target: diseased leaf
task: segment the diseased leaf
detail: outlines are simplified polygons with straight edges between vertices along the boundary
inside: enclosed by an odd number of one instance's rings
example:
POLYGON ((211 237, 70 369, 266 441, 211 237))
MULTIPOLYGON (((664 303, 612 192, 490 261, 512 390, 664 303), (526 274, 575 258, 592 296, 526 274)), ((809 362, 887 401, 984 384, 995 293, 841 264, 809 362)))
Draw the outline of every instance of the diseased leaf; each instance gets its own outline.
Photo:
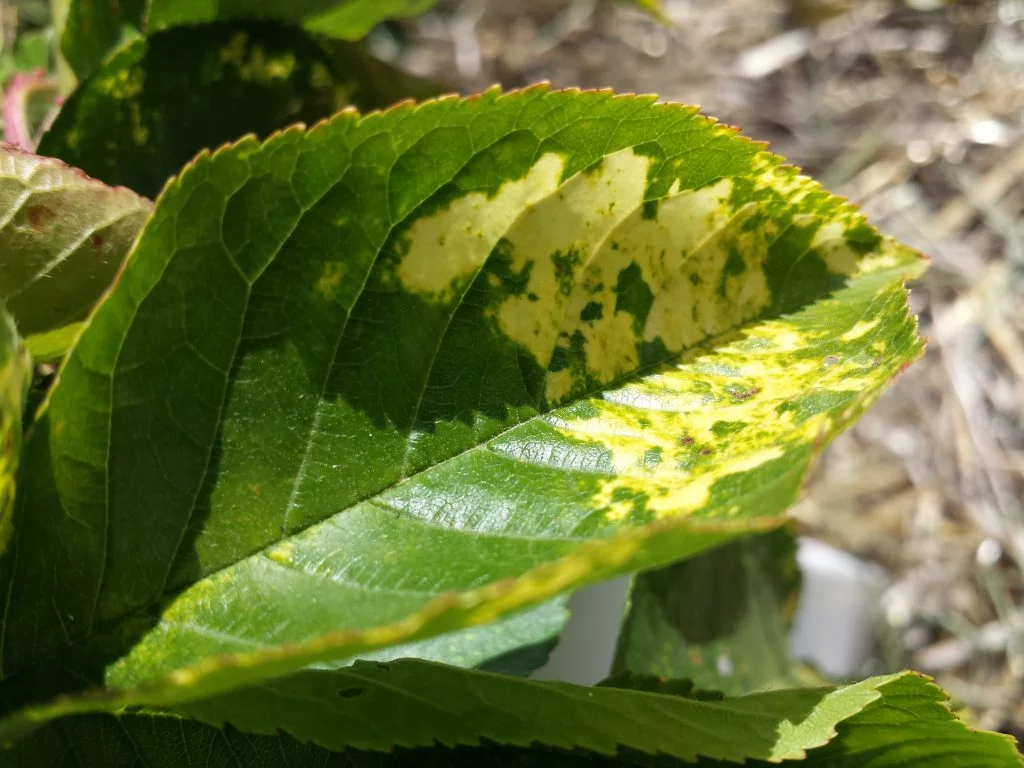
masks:
POLYGON ((340 56, 297 28, 268 23, 246 22, 177 29, 134 40, 109 59, 73 93, 41 143, 38 152, 59 158, 110 184, 124 185, 147 197, 155 197, 167 181, 201 149, 212 149, 250 133, 262 136, 299 121, 313 123, 352 103, 366 110, 386 106, 402 96, 402 89, 421 87, 410 77, 394 82, 390 91, 380 92, 366 86, 361 77, 376 70, 365 54, 349 51, 340 56))
POLYGON ((24 152, 9 145, 0 145, 0 241, 3 255, 0 259, 0 295, 24 336, 54 331, 84 318, 111 283, 132 243, 152 210, 152 203, 127 189, 112 188, 57 160, 24 152))
POLYGON ((680 563, 634 577, 626 616, 616 652, 615 669, 655 675, 664 678, 686 678, 694 681, 697 686, 721 690, 734 696, 758 690, 808 684, 807 676, 801 675, 788 654, 789 627, 796 604, 800 580, 795 558, 795 540, 789 530, 781 529, 768 534, 741 539, 680 563))
POLYGON ((32 367, 30 359, 20 342, 13 322, 9 315, 0 307, 0 555, 4 552, 12 534, 12 517, 17 473, 22 441, 22 413, 31 381, 32 367))
POLYGON ((778 691, 736 698, 703 700, 664 693, 530 681, 406 660, 385 665, 361 662, 344 671, 299 673, 283 680, 192 706, 198 716, 218 726, 226 721, 242 725, 244 732, 157 713, 69 717, 31 736, 5 755, 14 767, 38 765, 41 755, 58 764, 61 755, 74 753, 79 768, 164 765, 170 756, 193 755, 211 765, 232 752, 241 765, 461 765, 606 765, 606 758, 641 764, 657 756, 659 765, 714 765, 795 763, 836 766, 863 766, 865 754, 884 752, 888 766, 910 755, 926 764, 1007 768, 1023 764, 1008 736, 971 731, 952 716, 939 689, 918 675, 907 673, 874 678, 851 686, 778 691), (910 726, 909 739, 893 738, 902 726, 910 726))
POLYGON ((150 31, 186 24, 192 24, 226 19, 253 18, 275 19, 302 24, 318 33, 351 40, 361 39, 378 23, 387 19, 416 16, 428 10, 436 4, 438 0, 151 0, 147 23, 150 31))
MULTIPOLYGON (((61 36, 61 50, 80 80, 94 71, 108 53, 143 29, 150 35, 168 28, 219 21, 263 19, 302 25, 314 33, 345 40, 359 40, 366 36, 374 26, 385 20, 414 17, 436 6, 437 0, 150 0, 147 8, 143 0, 68 0, 69 12, 61 36)), ((664 20, 660 0, 622 0, 646 10, 657 18, 664 20)), ((428 94, 407 93, 408 96, 422 97, 428 94)))
MULTIPOLYGON (((423 14, 437 4, 437 0, 150 0, 148 27, 150 31, 170 27, 233 18, 265 18, 300 23, 315 32, 344 39, 354 40, 362 38, 377 24, 388 19, 406 18, 423 14)), ((624 0, 661 18, 661 0, 624 0)))
POLYGON ((251 138, 194 162, 165 190, 118 283, 71 351, 28 445, 14 554, 0 562, 0 583, 8 596, 2 640, 3 706, 7 708, 91 681, 124 688, 108 701, 157 705, 194 700, 317 662, 333 662, 481 624, 614 574, 657 567, 742 535, 780 525, 814 453, 876 398, 891 377, 921 351, 902 283, 923 265, 917 254, 879 235, 851 208, 756 146, 688 109, 639 97, 535 89, 405 106, 363 118, 347 112, 308 131, 293 128, 261 144, 251 138))

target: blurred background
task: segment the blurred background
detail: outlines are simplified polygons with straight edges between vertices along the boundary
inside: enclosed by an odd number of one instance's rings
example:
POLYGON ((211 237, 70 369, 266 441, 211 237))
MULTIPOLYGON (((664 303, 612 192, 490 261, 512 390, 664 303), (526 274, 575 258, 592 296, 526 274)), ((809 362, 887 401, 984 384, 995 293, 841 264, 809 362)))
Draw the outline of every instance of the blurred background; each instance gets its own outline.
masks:
MULTIPOLYGON (((440 81, 465 94, 498 82, 510 88, 546 79, 558 87, 610 87, 620 92, 657 93, 662 100, 689 103, 761 140, 834 190, 859 204, 878 227, 930 255, 933 268, 913 287, 911 300, 929 342, 926 357, 908 370, 858 425, 834 444, 817 467, 796 514, 804 585, 789 650, 834 680, 911 667, 934 675, 978 725, 1024 734, 1024 217, 1024 0, 663 0, 664 24, 624 4, 594 0, 443 0, 419 19, 383 24, 367 40, 373 53, 408 72, 440 81)), ((574 597, 575 616, 543 676, 590 682, 604 676, 609 666, 627 587, 621 580, 574 597)), ((46 62, 49 3, 42 0, 0 0, 0 80, 46 62)))
MULTIPOLYGON (((804 590, 791 649, 834 677, 848 677, 910 666, 935 676, 981 726, 1024 733, 1024 219, 1024 0, 664 0, 665 25, 630 7, 592 0, 447 0, 421 19, 378 27, 369 41, 375 53, 412 73, 442 80, 467 93, 497 82, 511 88, 544 79, 559 87, 609 87, 691 104, 761 140, 834 190, 859 204, 878 227, 930 255, 933 268, 911 291, 929 351, 858 425, 834 444, 821 461, 798 510, 804 590)), ((625 588, 622 582, 576 597, 577 617, 543 676, 587 678, 607 662, 625 588), (590 648, 596 659, 579 661, 579 648, 590 648)))

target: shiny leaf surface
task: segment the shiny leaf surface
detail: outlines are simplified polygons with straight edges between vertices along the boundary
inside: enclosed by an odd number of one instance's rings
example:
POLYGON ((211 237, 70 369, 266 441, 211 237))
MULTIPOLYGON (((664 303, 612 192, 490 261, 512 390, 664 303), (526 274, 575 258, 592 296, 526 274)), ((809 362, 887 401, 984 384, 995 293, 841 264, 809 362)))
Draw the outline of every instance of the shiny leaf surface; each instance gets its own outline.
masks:
POLYGON ((248 766, 309 765, 597 765, 646 763, 657 755, 658 765, 717 765, 790 763, 853 766, 904 764, 909 756, 923 765, 1018 767, 1021 763, 1008 736, 973 732, 951 716, 941 691, 921 677, 910 673, 874 678, 844 688, 787 690, 729 699, 704 698, 609 687, 588 688, 561 683, 541 683, 406 660, 386 665, 363 663, 339 672, 305 672, 267 686, 202 704, 197 713, 214 723, 241 723, 244 732, 161 713, 128 713, 117 716, 75 716, 46 727, 15 746, 6 756, 11 766, 59 765, 67 758, 80 767, 163 766, 187 756, 189 765, 212 766, 223 760, 248 766), (893 739, 899 728, 909 728, 912 738, 893 739))
POLYGON ((404 106, 363 118, 347 112, 310 130, 290 129, 261 144, 252 138, 193 162, 165 191, 115 289, 77 341, 29 444, 13 555, 0 563, 6 602, 0 669, 12 682, 0 688, 6 709, 89 680, 121 688, 110 700, 128 704, 184 703, 319 662, 332 662, 483 624, 610 575, 662 565, 747 533, 780 525, 814 453, 865 408, 921 349, 902 283, 921 269, 919 256, 873 231, 855 211, 753 144, 688 109, 643 98, 537 89, 404 106))

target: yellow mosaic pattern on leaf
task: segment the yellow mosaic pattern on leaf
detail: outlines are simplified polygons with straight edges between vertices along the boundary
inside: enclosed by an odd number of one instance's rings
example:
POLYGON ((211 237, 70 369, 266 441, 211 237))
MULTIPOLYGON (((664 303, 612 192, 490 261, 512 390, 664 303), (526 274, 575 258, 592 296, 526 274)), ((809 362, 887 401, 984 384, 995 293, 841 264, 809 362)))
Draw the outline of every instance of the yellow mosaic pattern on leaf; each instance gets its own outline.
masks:
POLYGON ((22 412, 32 376, 32 365, 28 354, 20 343, 13 322, 7 314, 0 308, 0 554, 4 551, 13 531, 12 517, 15 492, 15 481, 21 448, 22 430, 22 412))
POLYGON ((536 162, 524 178, 507 182, 492 196, 481 193, 470 193, 454 200, 438 211, 416 220, 403 237, 407 248, 398 267, 397 275, 403 286, 412 293, 423 294, 445 300, 453 299, 455 286, 475 273, 490 253, 501 236, 526 206, 549 195, 559 186, 565 162, 561 154, 547 153, 536 162))
POLYGON ((531 352, 539 365, 546 366, 550 359, 558 332, 558 322, 565 314, 565 308, 578 273, 585 268, 595 250, 613 228, 640 205, 646 186, 651 159, 638 154, 631 148, 609 155, 596 170, 575 175, 552 195, 532 205, 523 212, 504 237, 512 258, 510 269, 516 273, 531 265, 525 294, 511 296, 489 312, 496 316, 503 331, 509 338, 531 352))
MULTIPOLYGON (((785 455, 788 449, 819 444, 869 405, 895 372, 891 365, 881 365, 878 348, 885 349, 885 338, 871 332, 882 329, 879 321, 857 321, 847 330, 808 326, 804 317, 764 320, 750 325, 742 334, 732 334, 687 353, 678 363, 665 364, 649 375, 588 400, 594 411, 582 418, 567 415, 569 409, 557 409, 545 418, 567 438, 600 445, 611 455, 608 476, 593 502, 610 520, 623 521, 633 512, 636 498, 642 498, 644 509, 658 518, 690 514, 709 506, 714 485, 728 476, 739 475, 785 455), (834 396, 837 403, 849 402, 838 414, 833 406, 808 416, 797 407, 801 399, 834 396)), ((890 279, 876 295, 899 307, 905 301, 902 286, 890 279)), ((831 306, 839 306, 836 299, 823 299, 818 310, 827 314, 831 306)), ((727 516, 731 510, 711 510, 727 516)))

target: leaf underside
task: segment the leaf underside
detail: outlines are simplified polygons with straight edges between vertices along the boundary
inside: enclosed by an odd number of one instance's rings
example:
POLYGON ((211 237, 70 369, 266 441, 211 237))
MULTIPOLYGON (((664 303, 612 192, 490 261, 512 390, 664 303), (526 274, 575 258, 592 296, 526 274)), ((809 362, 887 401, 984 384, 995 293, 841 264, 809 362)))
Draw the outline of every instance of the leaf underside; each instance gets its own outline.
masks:
POLYGON ((921 349, 902 283, 922 268, 918 255, 879 235, 852 209, 753 144, 686 108, 637 97, 535 89, 403 106, 364 118, 347 112, 310 130, 290 129, 261 144, 252 138, 193 162, 163 193, 118 282, 68 357, 28 444, 11 553, 0 562, 0 588, 7 597, 0 649, 0 707, 7 710, 89 681, 123 688, 108 705, 182 703, 319 662, 333 662, 485 623, 614 574, 658 566, 782 522, 814 452, 861 412, 921 349))
POLYGON ((940 690, 920 676, 906 673, 871 679, 838 689, 801 689, 722 699, 607 687, 587 688, 561 683, 541 683, 406 660, 385 665, 361 662, 342 672, 303 672, 270 685, 206 702, 192 709, 212 725, 163 713, 127 713, 117 716, 76 716, 51 724, 14 747, 6 756, 13 767, 73 761, 79 768, 169 765, 184 755, 201 766, 219 765, 221 760, 242 765, 596 765, 646 763, 657 755, 662 765, 698 759, 701 766, 790 762, 826 766, 903 765, 910 757, 926 765, 999 768, 1021 764, 1008 736, 973 732, 953 717, 940 690), (226 720, 245 731, 217 727, 226 720))
POLYGON ((84 318, 110 284, 137 235, 152 211, 152 203, 127 189, 112 188, 59 161, 25 152, 8 145, 0 145, 0 239, 7 257, 0 261, 0 296, 24 336, 53 332, 84 318))
POLYGON ((636 575, 630 591, 629 605, 616 649, 615 670, 694 680, 696 686, 718 689, 733 696, 755 691, 808 684, 810 679, 789 657, 788 641, 791 619, 796 607, 800 581, 795 555, 795 538, 789 530, 781 529, 762 536, 744 538, 664 569, 636 575))

